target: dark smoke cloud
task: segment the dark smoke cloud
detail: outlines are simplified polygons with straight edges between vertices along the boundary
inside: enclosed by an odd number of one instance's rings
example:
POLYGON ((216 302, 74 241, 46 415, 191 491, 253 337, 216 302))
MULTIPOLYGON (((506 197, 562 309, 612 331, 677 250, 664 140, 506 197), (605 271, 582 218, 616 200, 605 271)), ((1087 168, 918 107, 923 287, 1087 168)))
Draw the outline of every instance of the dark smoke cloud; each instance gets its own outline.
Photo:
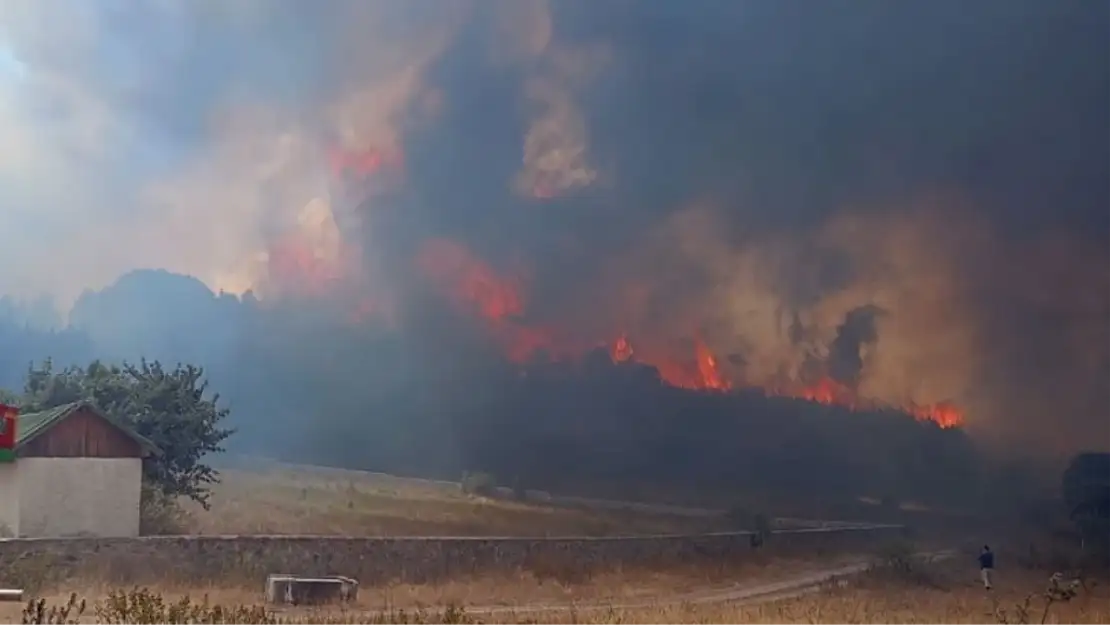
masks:
POLYGON ((851 389, 856 389, 864 366, 862 351, 865 346, 873 345, 879 337, 876 325, 877 317, 884 311, 874 306, 862 306, 848 312, 842 324, 837 327, 836 335, 829 347, 829 376, 851 389))
POLYGON ((409 136, 410 168, 426 227, 416 233, 455 236, 503 268, 522 255, 533 265, 533 310, 540 320, 570 320, 589 339, 619 326, 677 341, 700 329, 714 336, 717 349, 738 354, 743 376, 762 383, 818 354, 834 377, 890 402, 954 400, 969 407, 971 424, 1007 441, 1042 440, 1049 431, 1060 448, 1109 434, 1107 235, 1110 229, 1106 7, 1080 3, 982 2, 965 11, 954 3, 856 2, 851 9, 806 3, 554 3, 541 31, 547 43, 529 48, 513 66, 489 62, 487 21, 470 21, 428 75, 443 94, 443 116, 409 136), (527 87, 538 75, 559 85, 565 133, 583 182, 543 200, 505 192, 521 167, 522 141, 537 121, 527 87), (783 314, 800 319, 806 339, 794 342, 782 329, 783 314), (857 311, 877 308, 889 314, 865 321, 857 311), (1049 286, 1046 267, 1068 278, 1049 286), (1071 250, 1047 242, 1052 236, 1071 242, 1071 250), (1051 287, 1055 297, 1033 296, 1051 287))
MULTIPOLYGON (((50 271, 0 283, 17 293, 45 287, 66 299, 133 266, 163 266, 237 292, 265 282, 265 254, 278 232, 307 231, 324 255, 340 240, 359 243, 363 260, 357 291, 399 299, 401 324, 415 345, 479 349, 466 320, 456 319, 414 268, 413 256, 429 237, 452 238, 504 273, 523 268, 529 279, 527 321, 559 325, 585 342, 606 338, 618 327, 661 345, 686 345, 699 332, 729 364, 732 374, 756 385, 799 374, 815 358, 866 395, 894 403, 952 400, 967 408, 970 428, 992 440, 1066 449, 1110 438, 1110 244, 1110 71, 1106 4, 1078 1, 852 2, 581 1, 241 3, 170 2, 131 12, 56 1, 5 4, 1 31, 23 78, 0 77, 0 125, 27 150, 7 168, 17 204, 37 209, 0 214, 0 228, 29 233, 12 252, 50 271), (405 154, 396 190, 336 188, 325 167, 327 144, 405 154), (52 99, 62 103, 50 117, 36 107, 52 99), (74 31, 60 37, 48 26, 64 22, 74 31), (68 242, 38 255, 46 239, 68 242)), ((340 379, 328 388, 339 404, 358 405, 359 395, 340 379)))

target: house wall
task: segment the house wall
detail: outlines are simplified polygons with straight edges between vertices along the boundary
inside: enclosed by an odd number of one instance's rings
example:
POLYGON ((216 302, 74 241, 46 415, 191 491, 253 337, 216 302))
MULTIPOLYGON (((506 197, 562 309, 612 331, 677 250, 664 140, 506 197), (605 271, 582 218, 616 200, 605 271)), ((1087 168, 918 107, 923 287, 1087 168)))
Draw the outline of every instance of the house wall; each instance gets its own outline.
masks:
POLYGON ((19 536, 19 516, 20 504, 17 463, 0 463, 0 537, 7 538, 19 536))
POLYGON ((78 536, 122 537, 138 536, 142 465, 140 458, 80 458, 62 457, 44 458, 19 458, 15 464, 18 475, 18 536, 23 537, 55 537, 78 536))

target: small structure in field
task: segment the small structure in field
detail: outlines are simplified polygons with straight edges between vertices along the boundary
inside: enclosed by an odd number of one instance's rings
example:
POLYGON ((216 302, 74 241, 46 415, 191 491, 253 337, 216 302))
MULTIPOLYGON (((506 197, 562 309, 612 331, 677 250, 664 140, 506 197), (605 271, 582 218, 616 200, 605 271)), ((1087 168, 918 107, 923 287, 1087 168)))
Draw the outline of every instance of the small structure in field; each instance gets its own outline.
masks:
POLYGON ((296 605, 317 605, 329 603, 351 602, 357 600, 358 582, 351 578, 339 576, 304 577, 285 574, 273 574, 268 576, 266 583, 266 596, 269 603, 296 605))
POLYGON ((87 402, 75 402, 37 413, 20 414, 14 421, 15 435, 9 461, 0 463, 0 535, 13 538, 84 536, 119 537, 138 536, 143 458, 160 453, 152 443, 132 430, 108 417, 87 402))

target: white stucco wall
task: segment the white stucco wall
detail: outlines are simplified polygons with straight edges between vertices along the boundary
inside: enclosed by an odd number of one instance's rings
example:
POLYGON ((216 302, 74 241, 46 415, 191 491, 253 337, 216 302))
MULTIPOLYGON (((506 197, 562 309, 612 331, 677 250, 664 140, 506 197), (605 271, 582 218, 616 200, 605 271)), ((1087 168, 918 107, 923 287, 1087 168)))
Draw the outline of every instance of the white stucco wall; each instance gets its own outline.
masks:
POLYGON ((15 463, 0 463, 0 537, 18 537, 19 526, 18 528, 20 504, 18 474, 15 463))
POLYGON ((18 536, 23 537, 52 537, 90 535, 108 537, 126 537, 139 535, 139 509, 141 493, 141 458, 19 458, 14 464, 18 477, 18 536))

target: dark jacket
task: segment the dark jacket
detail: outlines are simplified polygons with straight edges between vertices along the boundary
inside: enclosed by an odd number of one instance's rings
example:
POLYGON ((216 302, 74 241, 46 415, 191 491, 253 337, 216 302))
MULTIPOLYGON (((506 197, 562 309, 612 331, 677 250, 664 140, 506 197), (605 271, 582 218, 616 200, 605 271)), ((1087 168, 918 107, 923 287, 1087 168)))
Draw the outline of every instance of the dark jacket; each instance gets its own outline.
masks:
POLYGON ((980 554, 978 558, 979 565, 981 569, 994 569, 994 556, 993 552, 987 551, 980 554))

